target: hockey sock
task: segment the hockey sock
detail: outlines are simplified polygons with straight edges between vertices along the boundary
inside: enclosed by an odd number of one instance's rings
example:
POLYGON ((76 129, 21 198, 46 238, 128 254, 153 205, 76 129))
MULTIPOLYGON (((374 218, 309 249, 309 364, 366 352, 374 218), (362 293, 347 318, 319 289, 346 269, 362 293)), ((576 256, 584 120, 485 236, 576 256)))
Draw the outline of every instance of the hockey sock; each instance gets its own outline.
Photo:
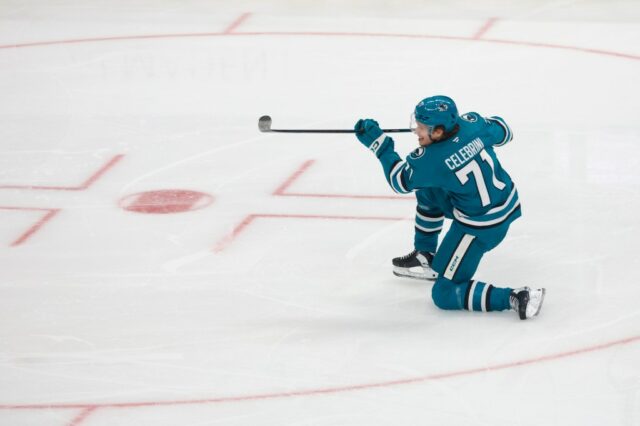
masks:
POLYGON ((463 302, 464 309, 476 311, 482 311, 486 312, 493 311, 500 311, 510 309, 509 298, 512 289, 506 288, 494 287, 493 285, 478 281, 470 281, 467 287, 463 302))

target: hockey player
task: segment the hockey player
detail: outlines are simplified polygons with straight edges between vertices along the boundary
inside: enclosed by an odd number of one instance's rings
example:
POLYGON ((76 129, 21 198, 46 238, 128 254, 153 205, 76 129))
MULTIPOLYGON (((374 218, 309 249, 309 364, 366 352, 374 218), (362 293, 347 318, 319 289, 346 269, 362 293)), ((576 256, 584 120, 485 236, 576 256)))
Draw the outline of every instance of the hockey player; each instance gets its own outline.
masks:
POLYGON ((483 255, 497 246, 504 238, 511 223, 521 215, 520 203, 515 185, 498 160, 494 148, 503 146, 512 140, 512 132, 503 119, 496 116, 485 118, 474 112, 459 115, 454 100, 445 96, 433 96, 422 100, 415 108, 411 126, 418 139, 419 146, 403 161, 395 151, 393 139, 384 134, 374 119, 360 119, 354 127, 359 141, 375 154, 381 163, 388 183, 395 192, 403 194, 415 192, 417 200, 415 224, 414 250, 406 256, 393 259, 394 275, 435 281, 432 291, 432 299, 438 308, 450 310, 498 311, 514 309, 522 320, 533 317, 539 313, 545 294, 545 289, 503 288, 472 279, 483 255), (450 228, 438 247, 438 240, 445 218, 452 219, 450 228))

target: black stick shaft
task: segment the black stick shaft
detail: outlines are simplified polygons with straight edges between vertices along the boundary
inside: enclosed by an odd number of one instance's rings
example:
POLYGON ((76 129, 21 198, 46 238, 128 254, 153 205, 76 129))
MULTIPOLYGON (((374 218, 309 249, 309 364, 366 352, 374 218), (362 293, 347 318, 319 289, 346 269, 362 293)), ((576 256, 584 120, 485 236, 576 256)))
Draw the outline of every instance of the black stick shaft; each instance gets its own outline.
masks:
MULTIPOLYGON (((337 133, 355 133, 355 130, 351 129, 271 129, 272 120, 270 116, 265 115, 265 116, 260 117, 258 124, 259 130, 263 132, 296 133, 322 133, 326 134, 337 133)), ((381 129, 385 133, 389 133, 412 132, 412 129, 404 128, 406 129, 381 129)))
MULTIPOLYGON (((355 130, 349 129, 270 129, 266 131, 268 132, 291 133, 355 133, 355 130)), ((381 129, 385 133, 392 133, 411 132, 411 129, 381 129)))

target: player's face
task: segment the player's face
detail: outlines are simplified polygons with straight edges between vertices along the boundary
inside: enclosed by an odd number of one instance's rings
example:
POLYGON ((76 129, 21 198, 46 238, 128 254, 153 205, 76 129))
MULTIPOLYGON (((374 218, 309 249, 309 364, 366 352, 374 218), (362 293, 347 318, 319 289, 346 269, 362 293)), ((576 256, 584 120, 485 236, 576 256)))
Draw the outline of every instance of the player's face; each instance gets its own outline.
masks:
POLYGON ((418 142, 420 146, 427 146, 434 142, 431 138, 431 133, 432 129, 431 127, 419 122, 417 122, 414 129, 414 133, 418 136, 418 142))

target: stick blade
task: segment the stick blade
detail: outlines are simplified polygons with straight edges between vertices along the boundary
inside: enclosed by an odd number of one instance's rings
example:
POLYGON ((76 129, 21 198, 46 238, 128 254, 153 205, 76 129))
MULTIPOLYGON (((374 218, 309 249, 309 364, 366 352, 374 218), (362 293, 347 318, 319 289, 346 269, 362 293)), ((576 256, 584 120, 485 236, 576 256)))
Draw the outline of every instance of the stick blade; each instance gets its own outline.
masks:
POLYGON ((260 131, 263 132, 270 132, 271 130, 271 126, 272 120, 270 116, 266 115, 259 118, 258 126, 260 131))

